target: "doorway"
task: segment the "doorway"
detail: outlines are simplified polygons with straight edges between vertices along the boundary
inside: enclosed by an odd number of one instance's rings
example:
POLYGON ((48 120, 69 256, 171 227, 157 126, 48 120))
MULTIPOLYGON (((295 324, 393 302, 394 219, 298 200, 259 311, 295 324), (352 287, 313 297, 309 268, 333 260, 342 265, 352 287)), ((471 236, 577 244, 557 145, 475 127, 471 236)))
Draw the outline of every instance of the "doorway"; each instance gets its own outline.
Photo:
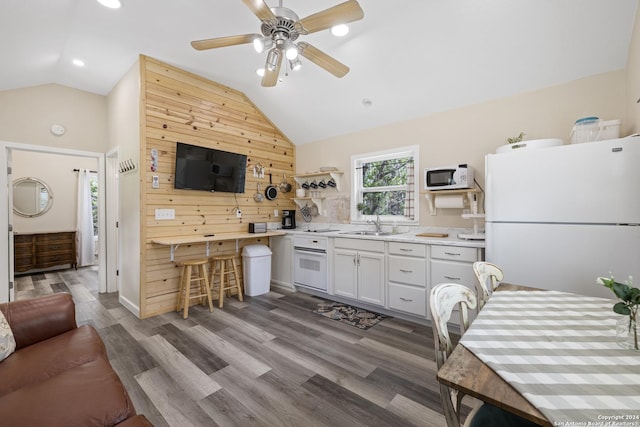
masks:
MULTIPOLYGON (((0 199, 10 201, 13 197, 13 183, 16 179, 26 175, 40 176, 48 184, 53 200, 52 206, 47 213, 38 217, 21 217, 14 214, 12 207, 8 206, 0 214, 0 235, 4 234, 7 238, 3 240, 8 243, 0 248, 0 268, 9 273, 0 277, 0 303, 14 298, 14 265, 13 241, 14 233, 45 233, 53 231, 75 230, 75 209, 68 206, 75 206, 76 173, 73 169, 90 169, 96 173, 97 181, 97 210, 98 236, 106 236, 105 208, 106 204, 106 191, 99 191, 105 188, 105 154, 14 143, 0 143, 0 167, 6 167, 7 174, 1 174, 0 185, 0 199)), ((106 238, 97 238, 98 280, 100 292, 107 292, 106 259, 106 238)), ((114 283, 109 290, 116 290, 116 284, 114 283)))

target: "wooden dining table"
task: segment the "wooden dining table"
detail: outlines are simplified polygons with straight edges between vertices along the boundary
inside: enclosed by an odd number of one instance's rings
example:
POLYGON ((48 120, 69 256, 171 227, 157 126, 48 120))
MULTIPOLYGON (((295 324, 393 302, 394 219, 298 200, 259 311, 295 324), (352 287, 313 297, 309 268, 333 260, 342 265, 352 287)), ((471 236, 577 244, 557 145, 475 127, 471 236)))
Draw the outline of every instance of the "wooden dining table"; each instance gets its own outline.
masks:
MULTIPOLYGON (((548 419, 510 384, 483 362, 472 352, 462 345, 457 345, 437 374, 437 380, 451 388, 500 408, 543 426, 552 426, 548 419)), ((533 290, 533 288, 503 283, 495 290, 533 290)))

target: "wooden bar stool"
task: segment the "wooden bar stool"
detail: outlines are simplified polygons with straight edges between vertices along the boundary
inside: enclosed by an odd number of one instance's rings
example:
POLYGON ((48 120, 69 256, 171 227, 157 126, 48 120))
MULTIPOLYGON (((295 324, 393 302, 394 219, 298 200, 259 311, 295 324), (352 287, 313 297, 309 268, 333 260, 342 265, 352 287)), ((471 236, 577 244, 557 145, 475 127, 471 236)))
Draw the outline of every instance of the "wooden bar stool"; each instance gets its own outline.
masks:
POLYGON ((178 295, 178 301, 176 307, 176 311, 183 309, 183 319, 188 318, 189 303, 191 299, 201 299, 202 303, 208 302, 210 313, 213 309, 211 290, 208 278, 206 268, 208 261, 207 259, 195 259, 193 260, 187 260, 182 262, 182 272, 180 282, 180 287, 178 295), (191 295, 191 288, 195 282, 197 286, 198 293, 191 295), (194 266, 196 275, 194 275, 194 266))
POLYGON ((236 289, 239 301, 243 301, 243 292, 236 265, 236 255, 221 255, 212 257, 211 276, 210 282, 213 287, 216 271, 219 268, 219 308, 223 307, 224 292, 227 291, 227 296, 230 296, 230 289, 236 289), (233 275, 234 285, 231 281, 231 275, 233 275))

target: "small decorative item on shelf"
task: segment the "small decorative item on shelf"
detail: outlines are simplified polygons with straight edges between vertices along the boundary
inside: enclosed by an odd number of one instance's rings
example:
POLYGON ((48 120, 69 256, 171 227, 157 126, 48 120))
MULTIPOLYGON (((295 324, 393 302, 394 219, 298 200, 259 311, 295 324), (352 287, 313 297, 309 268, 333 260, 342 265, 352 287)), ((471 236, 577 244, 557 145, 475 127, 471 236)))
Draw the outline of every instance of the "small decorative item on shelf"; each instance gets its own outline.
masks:
POLYGON ((520 132, 519 136, 507 138, 507 142, 510 144, 518 143, 523 141, 525 135, 527 135, 523 132, 520 132))
POLYGON ((612 276, 611 278, 599 277, 596 282, 610 289, 621 301, 613 305, 613 312, 627 316, 628 319, 624 318, 619 320, 616 329, 618 344, 624 348, 640 351, 638 340, 638 326, 637 321, 638 309, 640 305, 640 289, 633 287, 632 279, 631 275, 625 283, 616 282, 612 276))

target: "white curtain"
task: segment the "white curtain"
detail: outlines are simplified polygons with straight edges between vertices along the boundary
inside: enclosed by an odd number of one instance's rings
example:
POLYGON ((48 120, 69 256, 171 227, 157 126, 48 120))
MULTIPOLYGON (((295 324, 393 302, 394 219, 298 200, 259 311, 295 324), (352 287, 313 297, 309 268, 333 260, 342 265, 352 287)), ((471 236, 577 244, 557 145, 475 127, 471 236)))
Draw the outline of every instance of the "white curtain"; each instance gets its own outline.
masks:
POLYGON ((94 247, 93 224, 91 198, 90 181, 91 176, 89 170, 83 169, 78 172, 77 218, 76 237, 76 243, 78 258, 78 266, 92 265, 94 262, 94 247))

